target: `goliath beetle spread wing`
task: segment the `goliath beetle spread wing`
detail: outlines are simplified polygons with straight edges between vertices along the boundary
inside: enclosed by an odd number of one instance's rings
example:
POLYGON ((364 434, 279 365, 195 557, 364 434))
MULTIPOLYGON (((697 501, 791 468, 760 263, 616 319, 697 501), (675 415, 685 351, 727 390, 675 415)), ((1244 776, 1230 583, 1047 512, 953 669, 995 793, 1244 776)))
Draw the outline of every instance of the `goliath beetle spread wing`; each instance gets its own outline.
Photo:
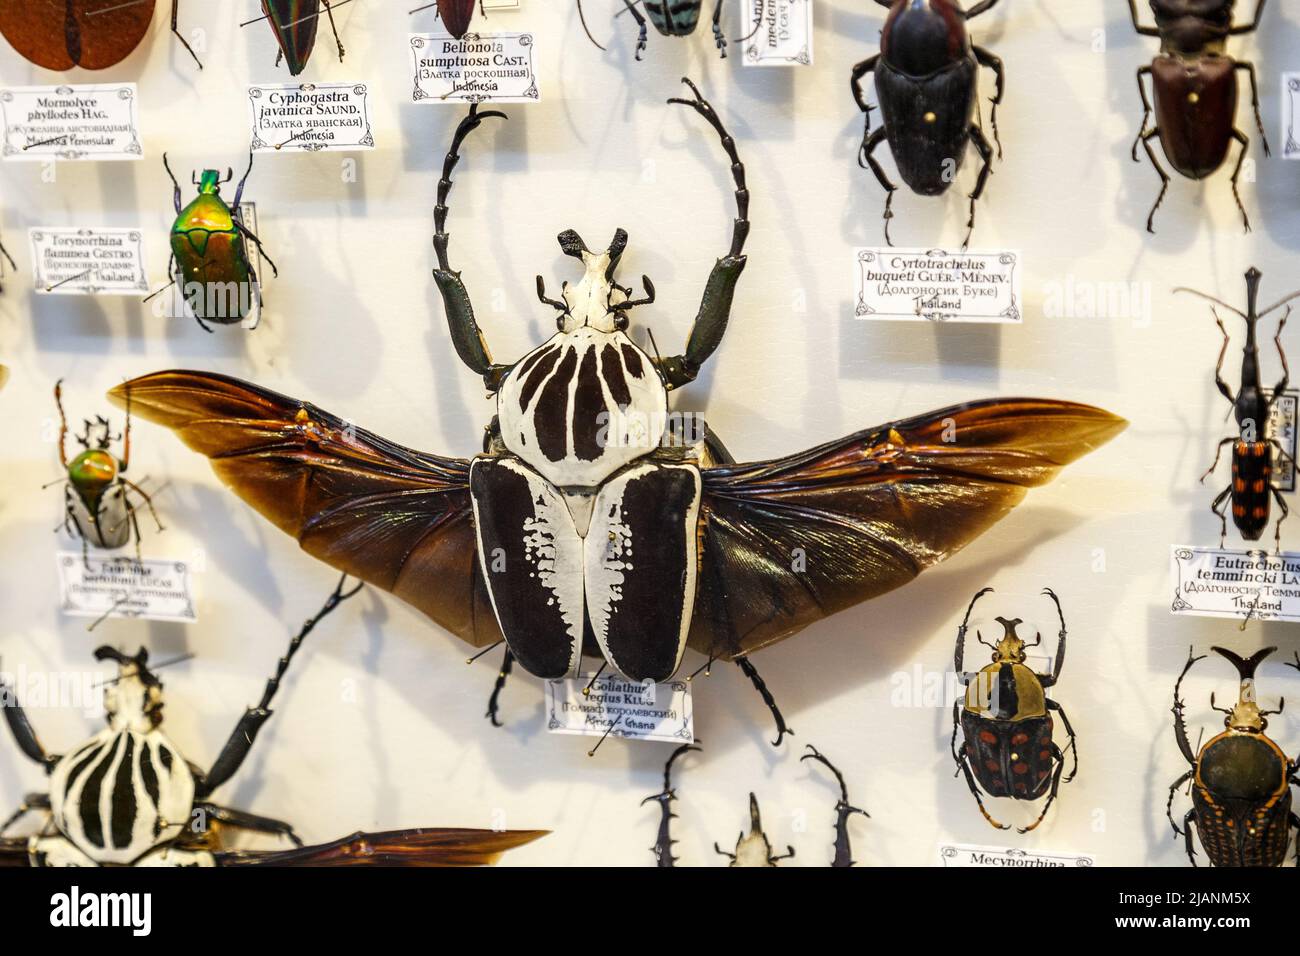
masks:
MULTIPOLYGON (((1087 405, 1015 398, 960 405, 859 433, 790 457, 760 463, 723 465, 704 469, 700 582, 689 645, 712 658, 728 660, 783 639, 822 617, 900 586, 977 537, 1019 502, 1028 488, 1045 483, 1070 462, 1105 443, 1126 425, 1123 419, 1087 405)), ((209 457, 218 475, 240 496, 322 561, 396 594, 475 647, 502 640, 479 570, 468 488, 469 462, 415 452, 362 430, 307 404, 231 378, 210 373, 175 371, 146 376, 115 388, 109 397, 123 405, 128 393, 135 413, 174 429, 189 446, 209 457)))
POLYGON ((133 411, 175 430, 187 445, 210 458, 219 477, 273 524, 297 539, 303 550, 338 569, 392 592, 474 646, 487 646, 503 639, 479 574, 468 486, 469 461, 422 454, 373 435, 313 406, 223 375, 192 372, 163 372, 117 387, 109 397, 125 405, 128 391, 133 411))
POLYGON ((777 642, 821 618, 901 586, 979 536, 1021 501, 1028 488, 1047 483, 1066 465, 1110 440, 1128 424, 1123 419, 1092 406, 1038 399, 998 399, 955 406, 858 433, 793 456, 760 463, 726 465, 705 470, 701 581, 690 638, 693 649, 724 661, 777 642))

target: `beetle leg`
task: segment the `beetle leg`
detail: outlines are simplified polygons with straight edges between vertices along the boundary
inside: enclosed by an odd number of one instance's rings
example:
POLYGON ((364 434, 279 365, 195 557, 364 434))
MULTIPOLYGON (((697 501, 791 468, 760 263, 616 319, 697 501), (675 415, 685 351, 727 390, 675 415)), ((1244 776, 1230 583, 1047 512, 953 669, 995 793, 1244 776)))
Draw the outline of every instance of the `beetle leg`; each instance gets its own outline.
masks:
POLYGON ((762 698, 775 720, 778 734, 777 739, 773 742, 773 746, 780 746, 785 735, 795 733, 786 724, 783 716, 766 684, 746 656, 739 656, 733 660, 749 679, 762 698))
POLYGON ((1202 484, 1217 468, 1221 457, 1221 453, 1224 447, 1235 442, 1237 440, 1234 436, 1223 439, 1218 443, 1214 460, 1212 464, 1200 478, 1202 484))
POLYGON ((1279 509, 1282 513, 1275 525, 1275 551, 1279 554, 1281 550, 1280 543, 1280 527, 1289 515, 1289 507, 1286 503, 1279 488, 1275 485, 1270 483, 1269 490, 1278 505, 1279 509))
POLYGON ((1220 330, 1223 335, 1224 339, 1216 366, 1215 375, 1215 382, 1219 392, 1235 407, 1236 398, 1231 389, 1222 376, 1222 372, 1227 350, 1230 343, 1230 336, 1217 310, 1212 307, 1212 313, 1220 330))
POLYGON ((1248 24, 1229 27, 1229 35, 1241 35, 1256 31, 1260 24, 1263 11, 1267 0, 1257 0, 1257 4, 1252 21, 1248 24))
POLYGON ((1238 185, 1241 172, 1249 147, 1249 139, 1239 130, 1234 129, 1232 135, 1241 145, 1242 149, 1231 179, 1231 185, 1233 194, 1243 219, 1244 231, 1247 233, 1251 232, 1250 222, 1239 192, 1238 185))
POLYGON ((1169 787, 1166 810, 1166 815, 1176 836, 1182 836, 1183 832, 1174 820, 1172 816, 1172 803, 1175 795, 1178 790, 1194 776, 1195 768, 1188 770, 1181 776, 1169 787))
POLYGON ((178 182, 169 164, 166 152, 163 153, 163 163, 166 170, 174 185, 174 205, 176 213, 179 214, 182 209, 182 193, 178 182))
POLYGON ((467 136, 481 125, 484 119, 492 117, 506 119, 506 114, 495 110, 479 112, 477 104, 473 104, 458 126, 445 159, 438 187, 433 244, 439 265, 433 274, 442 296, 453 345, 459 357, 474 373, 482 376, 490 391, 495 391, 508 367, 493 364, 490 351, 475 318, 470 296, 458 272, 452 270, 448 254, 450 235, 445 229, 449 208, 447 204, 453 184, 451 175, 460 159, 460 148, 467 136))
POLYGON ((46 753, 38 738, 24 709, 18 701, 16 691, 5 682, 4 675, 0 673, 0 709, 20 751, 31 760, 44 766, 47 773, 52 771, 59 758, 46 753))
POLYGON ((1294 812, 1290 814, 1290 826, 1297 831, 1297 838, 1294 850, 1295 850, 1296 866, 1300 868, 1300 818, 1294 812))
POLYGON ((1185 705, 1181 697, 1181 685, 1185 676, 1196 662, 1204 658, 1204 655, 1195 656, 1189 646, 1189 657, 1175 685, 1174 694, 1173 714, 1175 719, 1175 735, 1179 748, 1187 762, 1195 768, 1197 757, 1191 746, 1188 736, 1184 716, 1185 705))
POLYGON ((719 346, 729 320, 736 286, 746 264, 744 248, 750 230, 749 211, 750 194, 747 187, 745 167, 739 156, 736 144, 712 106, 688 78, 682 80, 694 94, 692 98, 671 97, 667 103, 687 106, 693 109, 713 127, 728 158, 735 188, 734 193, 737 210, 733 225, 731 246, 727 255, 717 261, 708 278, 698 311, 693 323, 684 354, 656 359, 656 365, 664 376, 666 387, 671 390, 694 381, 703 365, 719 346))
POLYGON ((1189 859, 1194 867, 1197 867, 1196 856, 1192 839, 1192 831, 1195 824, 1195 809, 1187 811, 1184 821, 1184 829, 1183 833, 1185 840, 1185 848, 1189 859))
POLYGON ((11 268, 15 271, 17 271, 17 264, 4 246, 2 242, 0 242, 0 252, 8 262, 11 268))
POLYGON ((322 0, 322 3, 326 10, 327 16, 336 44, 340 63, 344 58, 345 54, 345 50, 341 41, 334 19, 331 4, 331 0, 322 0))
POLYGON ((958 761, 959 771, 964 773, 967 784, 978 805, 979 810, 986 820, 995 828, 1001 830, 1011 829, 1009 825, 1000 823, 990 815, 984 804, 972 772, 969 767, 965 744, 963 743, 958 761))
POLYGON ((514 656, 507 646, 502 663, 499 669, 489 701, 486 716, 494 726, 499 728, 504 725, 498 720, 499 708, 499 698, 513 667, 514 656))
POLYGON ((264 817, 206 802, 195 802, 193 810, 196 817, 200 815, 205 819, 215 820, 235 828, 285 837, 298 847, 303 846, 303 842, 296 833, 292 825, 272 818, 264 817))
MULTIPOLYGON (((257 248, 259 255, 272 267, 274 277, 278 277, 278 268, 265 249, 260 239, 253 233, 238 219, 233 219, 234 222, 240 234, 253 243, 257 248)), ((251 263, 249 263, 250 269, 251 272, 251 263)))
POLYGON ((1280 322, 1274 338, 1274 342, 1282 365, 1283 373, 1282 377, 1274 387, 1270 401, 1270 405, 1276 403, 1289 384, 1289 367, 1286 356, 1281 343, 1281 335, 1291 312, 1291 307, 1287 306, 1286 310, 1280 322))
POLYGON ((720 21, 724 0, 715 0, 712 27, 716 46, 720 53, 721 58, 725 59, 727 55, 726 49, 727 43, 720 25, 720 21))
POLYGON ((1160 164, 1151 145, 1150 141, 1159 135, 1159 126, 1150 129, 1140 135, 1139 139, 1153 167, 1160 176, 1162 183, 1158 197, 1150 211, 1147 222, 1147 232, 1154 234, 1154 216, 1162 202, 1168 189, 1171 179, 1169 175, 1160 164))
POLYGON ((1252 96, 1252 105, 1263 147, 1266 158, 1271 155, 1270 149, 1261 115, 1256 71, 1253 63, 1246 61, 1235 61, 1235 69, 1245 71, 1248 75, 1252 96))
POLYGON ((964 662, 964 645, 968 629, 969 621, 973 608, 980 598, 994 590, 992 587, 984 587, 972 598, 962 622, 958 629, 957 640, 954 656, 954 672, 958 675, 959 679, 962 678, 964 662))
POLYGON ((672 856, 672 845, 677 842, 671 838, 671 821, 678 816, 671 811, 671 803, 677 798, 671 783, 671 769, 678 758, 687 752, 702 750, 699 746, 685 743, 674 750, 664 767, 664 785, 661 791, 646 798, 641 802, 642 806, 651 801, 656 801, 660 804, 661 816, 656 842, 651 851, 655 854, 657 868, 673 868, 677 859, 672 856))
POLYGON ((635 53, 635 59, 640 62, 643 52, 647 49, 648 43, 648 30, 646 18, 637 10, 631 0, 623 0, 627 11, 631 13, 639 27, 639 34, 638 41, 635 53))
POLYGON ((1136 74, 1137 84, 1143 108, 1143 115, 1139 131, 1134 140, 1131 151, 1131 157, 1134 162, 1140 162, 1137 153, 1138 147, 1147 131, 1147 127, 1152 111, 1152 105, 1143 80, 1143 76, 1151 76, 1152 68, 1149 64, 1140 67, 1136 74))
POLYGON ((955 701, 953 707, 953 727, 950 742, 950 750, 956 764, 960 767, 961 763, 961 757, 958 752, 956 741, 959 728, 959 721, 960 701, 955 701))
POLYGON ((1043 593, 1051 598, 1056 606, 1061 626, 1058 636, 1058 649, 1053 665, 1053 672, 1049 675, 1039 675, 1040 682, 1044 688, 1054 686, 1059 679, 1065 656, 1067 629, 1059 599, 1055 593, 1049 588, 1045 588, 1043 593))
POLYGON ((997 108, 1003 101, 1005 90, 1005 72, 1003 62, 1000 58, 979 46, 974 46, 973 51, 978 63, 994 71, 996 83, 994 95, 991 99, 992 106, 990 115, 990 119, 999 160, 1003 154, 996 118, 997 108))
POLYGON ((246 709, 209 771, 195 773, 195 799, 203 799, 237 772, 248 754, 262 726, 272 714, 270 705, 293 658, 306 638, 322 620, 341 604, 361 591, 365 584, 360 584, 349 590, 344 590, 349 575, 343 573, 336 587, 316 614, 305 621, 278 662, 276 669, 266 683, 262 698, 256 706, 246 709))
MULTIPOLYGON (((1060 703, 1046 698, 1045 705, 1047 709, 1059 713, 1069 740, 1066 750, 1071 752, 1073 760, 1072 768, 1064 780, 1065 784, 1071 782, 1077 774, 1078 768, 1078 761, 1077 738, 1074 730, 1069 721, 1066 713, 1060 703)), ((1064 750, 1061 757, 1064 764, 1064 750)))
POLYGON ((68 462, 65 448, 68 431, 67 419, 62 400, 62 378, 55 383, 54 395, 59 416, 60 424, 58 441, 60 462, 66 470, 68 462))
POLYGON ((1033 831, 1041 824, 1051 806, 1057 797, 1065 764, 1064 758, 1059 748, 1053 743, 1054 756, 1056 767, 1053 774, 1050 792, 1037 818, 1029 825, 1025 827, 1017 827, 1017 832, 1023 834, 1033 831))
POLYGON ((881 54, 876 54, 862 61, 854 66, 851 76, 851 89, 857 104, 865 116, 866 127, 864 131, 864 147, 866 142, 866 138, 870 131, 870 113, 874 108, 867 102, 862 80, 867 74, 873 72, 881 58, 881 54))
POLYGON ((33 793, 27 795, 15 812, 0 825, 0 837, 28 813, 34 810, 43 810, 48 812, 51 808, 48 794, 33 793))
POLYGON ((886 201, 883 216, 885 237, 888 245, 893 245, 889 228, 893 217, 892 202, 897 186, 892 183, 873 155, 875 150, 886 138, 885 127, 879 127, 864 140, 859 159, 859 165, 866 164, 886 191, 886 201))
POLYGON ((970 131, 972 142, 981 157, 983 164, 978 176, 975 188, 969 197, 969 208, 968 231, 962 245, 963 250, 967 247, 974 230, 976 204, 983 194, 992 171, 993 150, 980 128, 972 124, 970 131))
POLYGON ((1232 491, 1232 486, 1228 485, 1214 500, 1211 505, 1211 511, 1221 519, 1221 537, 1220 548, 1223 548, 1226 540, 1226 506, 1232 491))
POLYGON ((138 485, 123 478, 121 480, 124 485, 141 497, 147 507, 157 526, 157 530, 161 532, 165 530, 159 519, 150 496, 138 485))
POLYGON ((1153 26, 1144 26, 1140 24, 1138 8, 1135 0, 1128 0, 1133 26, 1138 35, 1159 37, 1160 33, 1158 28, 1153 26))
POLYGON ((772 856, 769 852, 768 861, 768 866, 775 866, 778 861, 793 858, 795 855, 795 851, 793 847, 788 844, 786 853, 779 856, 772 856))
POLYGON ((179 0, 172 0, 170 19, 170 30, 192 57, 200 69, 203 69, 203 65, 189 43, 181 33, 178 28, 179 0))

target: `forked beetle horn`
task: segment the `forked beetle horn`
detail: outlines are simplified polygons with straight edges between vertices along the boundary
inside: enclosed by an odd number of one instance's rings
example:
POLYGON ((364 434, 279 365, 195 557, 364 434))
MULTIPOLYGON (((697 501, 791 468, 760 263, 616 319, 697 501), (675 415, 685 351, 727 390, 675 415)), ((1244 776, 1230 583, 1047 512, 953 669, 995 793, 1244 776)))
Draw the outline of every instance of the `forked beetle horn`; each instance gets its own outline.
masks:
POLYGON ((1263 648, 1248 658, 1243 658, 1226 648, 1215 646, 1210 649, 1232 663, 1238 672, 1242 681, 1252 680, 1259 664, 1278 649, 1274 647, 1263 648))

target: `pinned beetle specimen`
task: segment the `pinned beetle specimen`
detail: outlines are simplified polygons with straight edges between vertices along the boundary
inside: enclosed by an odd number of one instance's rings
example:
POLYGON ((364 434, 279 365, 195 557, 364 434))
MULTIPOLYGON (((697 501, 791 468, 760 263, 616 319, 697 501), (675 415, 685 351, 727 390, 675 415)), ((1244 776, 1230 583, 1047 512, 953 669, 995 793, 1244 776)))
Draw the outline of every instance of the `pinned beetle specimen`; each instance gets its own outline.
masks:
POLYGON ((900 586, 984 532, 1036 486, 1122 430, 1125 421, 1097 408, 1049 399, 990 400, 957 406, 873 428, 786 458, 739 465, 701 421, 668 428, 668 392, 693 381, 726 332, 749 224, 744 167, 717 114, 697 97, 671 101, 692 108, 718 132, 735 180, 737 209, 730 250, 713 266, 684 354, 665 356, 643 350, 628 334, 631 309, 654 301, 653 283, 639 300, 615 279, 629 236, 619 228, 607 250, 593 252, 572 229, 559 235, 561 251, 582 263, 583 277, 552 300, 538 279, 538 296, 555 310, 558 330, 550 340, 512 364, 495 363, 475 319, 468 290, 448 261, 447 200, 462 140, 492 113, 472 109, 457 129, 439 187, 435 270, 457 354, 498 398, 483 454, 470 461, 408 450, 313 406, 219 374, 177 371, 149 375, 113 391, 117 402, 129 391, 141 414, 176 430, 236 492, 318 558, 393 592, 478 648, 506 641, 508 659, 544 680, 577 675, 584 655, 599 656, 630 679, 664 681, 676 673, 688 645, 712 660, 737 661, 752 672, 745 655, 799 632, 815 620, 900 586))
MULTIPOLYGON (((1197 755, 1192 749, 1184 718, 1185 705, 1180 694, 1182 680, 1194 664, 1205 656, 1190 656, 1174 688, 1175 735, 1181 752, 1191 767, 1170 786, 1166 812, 1176 836, 1183 836, 1188 857, 1196 865, 1192 834, 1194 825, 1206 853, 1215 867, 1278 866, 1284 862, 1292 828, 1300 832, 1300 820, 1292 811, 1291 785, 1296 784, 1298 768, 1266 734, 1268 716, 1281 713, 1283 704, 1275 711, 1261 711, 1256 701, 1255 674, 1259 664, 1278 648, 1268 647, 1245 659, 1218 646, 1210 648, 1233 664, 1240 677, 1239 699, 1233 708, 1217 708, 1211 694, 1211 707, 1225 714, 1225 730, 1206 743, 1197 755), (1177 789, 1191 781, 1192 809, 1187 812, 1181 830, 1172 817, 1172 803, 1177 789)), ((1300 866, 1300 844, 1297 844, 1297 862, 1300 866)))
MULTIPOLYGON (((625 12, 630 13, 638 25, 639 32, 635 58, 639 61, 648 46, 648 20, 660 34, 666 37, 687 37, 695 32, 701 16, 704 0, 622 0, 625 12), (644 14, 636 8, 639 2, 644 8, 644 14)), ((712 18, 712 30, 715 44, 721 57, 725 59, 727 43, 720 24, 724 0, 715 0, 712 18)), ((579 13, 588 37, 599 48, 604 49, 587 28, 581 0, 576 0, 579 13)))
POLYGON ((260 0, 264 16, 245 22, 243 27, 262 19, 268 20, 274 32, 279 49, 275 66, 285 60, 293 77, 303 72, 314 49, 322 9, 327 16, 335 42, 340 63, 346 55, 333 18, 333 8, 351 0, 260 0))
POLYGON ((1064 782, 1069 783, 1078 771, 1076 737, 1063 708, 1044 693, 1058 682, 1065 658, 1066 626, 1058 597, 1049 588, 1043 591, 1055 603, 1061 625, 1051 674, 1036 674, 1026 663, 1026 650, 1042 643, 1041 633, 1032 644, 1024 641, 1015 633, 1022 619, 995 618, 1004 628, 1004 637, 994 646, 977 631, 977 641, 993 650, 992 662, 974 674, 963 671, 964 647, 972 610, 980 598, 994 590, 988 587, 974 595, 958 632, 954 661, 955 672, 966 689, 963 702, 954 703, 951 745, 954 759, 985 819, 998 830, 1011 828, 992 818, 985 806, 976 782, 991 796, 1027 801, 1047 798, 1036 820, 1017 832, 1027 833, 1041 824, 1058 793, 1065 765, 1064 754, 1054 741, 1052 712, 1059 714, 1070 742, 1065 749, 1072 752, 1073 767, 1064 782), (959 749, 956 743, 959 726, 964 737, 959 749))
MULTIPOLYGON (((325 846, 305 847, 289 824, 216 805, 207 798, 238 771, 271 712, 270 705, 292 659, 306 637, 325 616, 361 589, 344 590, 345 577, 316 615, 305 623, 278 664, 257 707, 246 710, 211 769, 206 772, 189 763, 161 728, 164 704, 161 681, 149 667, 145 649, 132 656, 106 646, 95 651, 96 659, 117 662, 119 677, 107 683, 104 698, 108 727, 64 756, 46 754, 12 688, 2 684, 5 719, 22 753, 42 766, 51 779, 48 794, 31 794, 0 829, 1 835, 31 811, 43 811, 47 818, 39 831, 24 842, 30 866, 204 866, 261 863, 308 865, 427 865, 490 862, 499 853, 544 835, 536 831, 412 830, 370 835, 360 833, 325 846), (297 849, 271 852, 223 849, 222 830, 227 828, 275 835, 291 841, 297 849)), ((14 840, 2 847, 13 860, 14 840)))
POLYGON ((1261 116, 1255 69, 1251 62, 1234 60, 1225 50, 1227 38, 1254 32, 1259 26, 1266 0, 1257 0, 1254 16, 1249 24, 1233 25, 1235 0, 1148 0, 1156 21, 1156 27, 1141 26, 1136 0, 1128 0, 1134 29, 1141 35, 1160 38, 1160 52, 1150 65, 1138 68, 1137 79, 1144 110, 1142 125, 1132 149, 1132 159, 1138 162, 1137 149, 1140 143, 1161 180, 1161 189, 1147 219, 1147 231, 1154 233, 1154 217, 1168 189, 1171 177, 1162 167, 1150 143, 1158 137, 1167 160, 1180 175, 1195 180, 1205 179, 1222 167, 1234 139, 1242 148, 1230 184, 1247 233, 1251 226, 1237 186, 1249 145, 1248 137, 1234 126, 1238 100, 1238 70, 1248 73, 1254 113, 1265 156, 1270 154, 1261 116), (1147 128, 1153 110, 1142 77, 1151 77, 1156 126, 1147 128))
MULTIPOLYGON (((37 65, 51 70, 62 71, 78 67, 91 70, 105 69, 119 63, 135 50, 148 31, 155 9, 155 0, 15 0, 0 4, 0 32, 22 56, 37 65)), ((171 0, 171 30, 198 65, 202 66, 190 45, 177 29, 178 0, 171 0)))
POLYGON ((207 323, 227 325, 240 323, 256 311, 258 317, 251 327, 259 323, 262 300, 261 286, 245 241, 251 241, 278 277, 278 270, 258 239, 244 223, 241 208, 242 195, 253 164, 253 156, 250 151, 248 168, 239 183, 232 203, 228 206, 220 193, 221 183, 233 180, 233 169, 229 169, 223 180, 217 170, 204 170, 201 179, 195 174, 191 177, 198 190, 198 196, 182 209, 181 189, 164 154, 164 165, 174 185, 174 205, 177 214, 170 233, 171 254, 168 270, 172 282, 145 300, 178 283, 184 301, 200 326, 209 333, 214 331, 207 323))
MULTIPOLYGON (((795 856, 794 848, 788 846, 786 854, 775 856, 769 839, 763 830, 756 796, 751 792, 749 796, 750 830, 741 832, 733 851, 727 852, 715 842, 714 851, 731 859, 730 866, 753 867, 776 866, 779 861, 795 856)), ((658 868, 673 868, 678 860, 672 855, 672 847, 677 841, 672 838, 671 821, 677 818, 670 805, 678 798, 671 782, 672 767, 678 758, 689 751, 699 751, 700 747, 687 744, 675 749, 664 767, 664 786, 662 791, 643 800, 642 805, 654 801, 660 804, 661 815, 654 852, 658 868)), ((836 807, 836 816, 833 867, 842 868, 854 865, 847 820, 854 814, 869 815, 849 802, 847 786, 841 772, 821 753, 809 744, 807 753, 800 760, 811 759, 821 763, 833 773, 840 787, 840 797, 836 807)))
POLYGON ((133 494, 147 506, 159 531, 163 530, 149 495, 125 476, 131 457, 131 410, 129 394, 126 398, 126 425, 123 433, 114 436, 109 420, 100 416, 85 420, 82 433, 73 437, 83 450, 69 461, 66 450, 69 429, 62 401, 62 379, 55 386, 54 395, 60 418, 59 443, 60 461, 66 472, 65 478, 57 482, 65 487, 65 515, 62 527, 70 533, 74 532, 82 540, 84 561, 89 544, 106 551, 123 548, 134 539, 139 560, 141 538, 137 513, 138 505, 132 498, 133 494), (110 450, 114 441, 122 441, 122 458, 116 458, 110 450))
POLYGON ((435 3, 415 8, 411 13, 415 13, 436 5, 438 18, 442 21, 447 32, 456 39, 461 39, 468 33, 476 8, 482 16, 487 16, 482 7, 482 0, 437 0, 435 3))
POLYGON ((1282 513, 1275 528, 1276 549, 1280 551, 1280 527, 1290 511, 1273 476, 1272 451, 1287 457, 1280 443, 1266 435, 1271 409, 1283 394, 1289 382, 1289 369, 1279 338, 1292 308, 1288 305, 1273 339, 1283 366, 1283 376, 1269 394, 1260 385, 1259 354, 1256 333, 1259 320, 1299 296, 1300 292, 1293 293, 1260 312, 1258 308, 1258 295, 1262 274, 1253 267, 1246 272, 1248 306, 1246 313, 1203 293, 1184 288, 1174 290, 1200 296, 1242 318, 1247 327, 1239 389, 1235 396, 1221 375, 1230 337, 1221 318, 1212 310, 1224 338, 1214 378, 1219 391, 1233 406, 1239 434, 1219 441, 1214 462, 1201 478, 1203 483, 1217 468, 1224 446, 1232 444, 1232 483, 1214 499, 1211 509, 1221 521, 1221 548, 1226 537, 1227 522, 1225 513, 1230 500, 1234 523, 1245 541, 1258 541, 1267 525, 1270 513, 1270 497, 1276 501, 1282 513))
POLYGON ((892 245, 889 231, 895 186, 873 154, 887 140, 902 180, 916 193, 927 196, 943 195, 953 183, 972 143, 983 163, 969 200, 969 218, 963 248, 969 243, 975 220, 975 207, 985 189, 992 170, 993 150, 982 130, 978 101, 979 66, 990 68, 997 78, 990 119, 1000 159, 1001 145, 997 133, 996 109, 1004 97, 1005 75, 1001 59, 970 41, 965 22, 993 8, 999 0, 981 0, 966 12, 958 0, 874 0, 889 10, 881 35, 881 52, 854 66, 850 83, 856 101, 866 118, 858 165, 869 167, 887 194, 884 215, 886 241, 892 245), (871 130, 871 111, 861 82, 868 73, 874 74, 882 125, 871 130))

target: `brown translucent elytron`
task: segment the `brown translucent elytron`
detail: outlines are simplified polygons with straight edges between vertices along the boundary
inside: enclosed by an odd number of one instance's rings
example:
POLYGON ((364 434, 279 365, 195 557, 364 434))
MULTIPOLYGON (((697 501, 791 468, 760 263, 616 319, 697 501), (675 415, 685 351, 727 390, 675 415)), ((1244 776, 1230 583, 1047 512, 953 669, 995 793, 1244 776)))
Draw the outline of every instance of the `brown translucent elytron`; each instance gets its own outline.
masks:
POLYGON ((155 0, 0 0, 0 33, 26 59, 39 66, 52 70, 64 71, 77 67, 93 70, 105 69, 123 61, 140 43, 149 29, 155 7, 155 0))

